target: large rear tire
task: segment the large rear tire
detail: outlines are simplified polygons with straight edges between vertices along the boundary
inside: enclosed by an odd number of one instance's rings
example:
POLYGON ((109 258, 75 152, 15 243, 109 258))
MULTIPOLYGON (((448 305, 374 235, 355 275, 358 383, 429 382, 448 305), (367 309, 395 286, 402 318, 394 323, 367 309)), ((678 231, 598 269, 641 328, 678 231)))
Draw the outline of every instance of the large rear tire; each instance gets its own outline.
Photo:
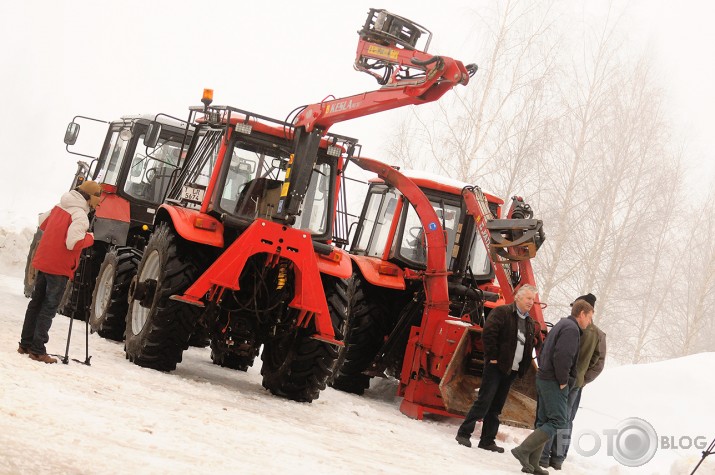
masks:
POLYGON ((352 279, 352 283, 349 322, 344 347, 339 350, 339 366, 336 370, 331 386, 335 389, 360 395, 369 387, 370 377, 362 373, 369 368, 381 346, 388 331, 384 326, 389 320, 389 310, 384 299, 369 283, 365 282, 361 275, 355 274, 352 279))
POLYGON ((126 357, 135 364, 163 371, 172 371, 182 359, 182 352, 188 348, 188 341, 198 322, 201 309, 178 301, 170 300, 171 295, 182 294, 194 281, 198 274, 198 270, 186 249, 181 249, 183 242, 166 223, 162 223, 155 229, 146 247, 130 292, 132 298, 126 320, 125 343, 126 357))
POLYGON ((117 341, 123 341, 126 325, 126 317, 129 305, 127 299, 130 282, 136 273, 141 254, 138 250, 128 247, 111 248, 105 256, 99 270, 91 300, 89 323, 92 330, 104 338, 117 341))
MULTIPOLYGON (((338 356, 338 349, 331 344, 311 338, 314 330, 303 328, 294 328, 290 331, 265 342, 261 357, 263 361, 261 372, 263 376, 263 386, 273 394, 297 401, 310 402, 318 398, 320 393, 326 386, 328 379, 332 376, 338 356)), ((338 340, 343 339, 348 312, 349 290, 347 281, 328 276, 323 276, 323 286, 335 334, 338 340)))

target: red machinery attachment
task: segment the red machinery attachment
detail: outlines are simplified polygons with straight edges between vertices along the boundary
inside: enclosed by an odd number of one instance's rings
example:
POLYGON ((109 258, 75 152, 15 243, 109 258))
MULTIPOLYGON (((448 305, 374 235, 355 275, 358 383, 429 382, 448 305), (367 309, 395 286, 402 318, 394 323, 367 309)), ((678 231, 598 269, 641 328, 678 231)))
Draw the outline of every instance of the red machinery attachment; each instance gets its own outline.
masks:
MULTIPOLYGON (((189 332, 198 325, 205 327, 211 339, 213 363, 245 371, 261 350, 263 383, 272 393, 302 401, 313 401, 332 375, 348 314, 347 287, 353 269, 345 251, 333 247, 333 224, 346 161, 353 159, 357 140, 327 132, 334 123, 408 105, 434 101, 457 84, 465 84, 476 69, 446 57, 432 56, 414 49, 424 28, 382 10, 372 10, 361 34, 358 52, 359 69, 383 68, 392 72, 380 90, 305 107, 293 121, 281 121, 229 106, 211 106, 212 96, 206 95, 201 106, 190 108, 192 114, 202 114, 183 169, 156 215, 157 227, 130 287, 131 302, 126 325, 126 355, 134 363, 162 370, 173 370, 180 361, 189 332)), ((428 310, 447 316, 448 304, 438 303, 447 296, 443 261, 430 264, 443 270, 426 276, 435 282, 428 310)), ((444 253, 437 237, 427 241, 444 253)), ((430 217, 432 227, 439 224, 435 216, 430 217)), ((383 173, 390 175, 390 168, 382 165, 383 173)), ((381 167, 366 160, 364 166, 381 167)))
POLYGON ((337 99, 325 100, 305 107, 298 113, 294 122, 296 137, 296 151, 290 175, 285 183, 297 183, 282 195, 278 208, 279 214, 290 223, 305 195, 306 183, 312 169, 319 139, 336 123, 409 105, 418 105, 436 101, 455 86, 468 84, 470 77, 478 70, 475 64, 465 66, 462 62, 445 56, 431 55, 426 52, 432 35, 416 23, 383 10, 371 9, 363 28, 358 32, 360 36, 356 53, 355 68, 373 75, 383 87, 377 90, 337 99), (416 49, 420 38, 426 34, 427 38, 422 51, 416 49), (384 76, 376 75, 375 70, 384 70, 384 76))
MULTIPOLYGON (((482 380, 472 369, 483 363, 474 356, 482 352, 481 327, 426 310, 421 326, 412 328, 401 376, 400 392, 404 395, 400 410, 408 416, 421 419, 425 412, 444 414, 465 414, 473 402, 475 390, 482 380)), ((533 211, 521 198, 514 198, 506 219, 495 219, 490 211, 486 197, 478 187, 465 187, 462 193, 468 213, 474 218, 477 232, 490 252, 490 259, 506 304, 511 303, 518 287, 527 284, 536 285, 530 261, 544 238, 541 221, 532 219, 533 211)), ((527 381, 515 385, 503 418, 518 423, 532 419, 535 412, 535 387, 528 380, 534 376, 530 371, 526 376, 527 381)), ((537 302, 531 313, 541 330, 545 329, 541 307, 537 302)), ((428 256, 436 252, 444 254, 442 249, 433 250, 428 242, 428 256)), ((426 274, 440 269, 432 269, 429 258, 426 274)), ((428 300, 432 288, 426 283, 425 288, 428 300)))
MULTIPOLYGON (((499 305, 512 302, 516 290, 521 286, 535 283, 530 261, 543 240, 540 221, 531 219, 531 209, 520 199, 515 199, 505 219, 497 219, 501 200, 493 196, 486 197, 479 189, 452 179, 416 172, 400 173, 383 165, 383 169, 374 170, 383 180, 372 180, 350 251, 354 263, 350 325, 340 368, 332 384, 337 389, 362 395, 371 377, 392 375, 399 379, 398 395, 403 396, 401 411, 411 417, 421 418, 425 412, 447 415, 465 415, 480 384, 483 365, 481 330, 489 310, 499 305)), ((518 425, 533 424, 535 390, 533 378, 527 375, 526 383, 515 384, 504 411, 505 418, 518 425)), ((542 309, 537 306, 531 312, 543 329, 542 309)))

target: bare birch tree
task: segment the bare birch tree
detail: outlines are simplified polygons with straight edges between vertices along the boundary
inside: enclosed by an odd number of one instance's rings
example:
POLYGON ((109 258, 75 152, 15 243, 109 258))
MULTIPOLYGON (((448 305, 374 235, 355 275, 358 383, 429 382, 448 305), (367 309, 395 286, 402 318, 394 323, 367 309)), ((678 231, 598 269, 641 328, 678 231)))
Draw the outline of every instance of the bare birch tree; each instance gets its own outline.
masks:
POLYGON ((452 100, 443 100, 431 106, 412 110, 412 115, 403 125, 400 133, 389 149, 390 159, 413 167, 432 168, 437 167, 439 173, 471 183, 476 183, 502 196, 509 196, 516 190, 523 191, 531 181, 531 189, 537 189, 534 180, 523 169, 534 168, 540 157, 547 150, 553 122, 550 115, 549 107, 554 81, 557 40, 553 31, 551 8, 523 1, 505 0, 496 3, 492 14, 478 15, 477 32, 487 32, 487 37, 478 52, 480 70, 467 88, 452 95, 452 100))
POLYGON ((683 248, 678 256, 681 273, 674 275, 678 291, 675 295, 682 297, 677 299, 669 319, 662 330, 667 338, 664 353, 674 357, 687 355, 702 351, 715 351, 715 281, 715 241, 712 237, 715 232, 715 208, 712 203, 715 198, 715 193, 711 193, 702 203, 698 203, 688 214, 688 225, 683 228, 683 248))
POLYGON ((666 353, 685 354, 711 347, 715 332, 715 318, 710 310, 715 304, 715 250, 710 238, 715 230, 711 199, 688 228, 683 207, 687 199, 683 188, 682 147, 674 147, 663 103, 664 96, 647 51, 635 52, 627 38, 621 11, 611 13, 582 27, 583 38, 567 42, 557 35, 558 21, 570 21, 556 13, 554 4, 537 8, 533 3, 503 0, 493 14, 481 16, 482 31, 489 32, 475 84, 446 101, 415 111, 403 124, 389 151, 393 160, 477 184, 505 198, 515 194, 526 195, 545 224, 547 239, 535 261, 541 301, 548 303, 547 316, 552 319, 567 314, 569 303, 577 296, 590 291, 598 296, 596 321, 609 335, 610 353, 622 361, 648 362, 666 353), (680 235, 684 226, 690 231, 686 241, 680 235), (682 256, 687 256, 688 265, 682 266, 682 256))

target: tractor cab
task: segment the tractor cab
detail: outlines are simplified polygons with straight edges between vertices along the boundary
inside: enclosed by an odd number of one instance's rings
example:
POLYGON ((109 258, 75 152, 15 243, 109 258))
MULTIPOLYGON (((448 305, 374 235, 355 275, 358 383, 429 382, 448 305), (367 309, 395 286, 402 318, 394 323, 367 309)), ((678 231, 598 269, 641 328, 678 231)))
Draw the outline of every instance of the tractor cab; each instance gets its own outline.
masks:
MULTIPOLYGON (((176 178, 185 156, 182 152, 182 145, 189 142, 193 133, 193 127, 184 122, 164 114, 145 114, 143 115, 126 115, 117 120, 110 122, 99 155, 93 156, 81 153, 69 148, 76 144, 82 125, 88 122, 107 122, 82 116, 76 116, 68 126, 65 137, 68 152, 91 159, 88 165, 85 161, 78 162, 78 170, 72 188, 87 178, 101 183, 104 193, 118 196, 130 206, 129 214, 133 223, 151 225, 158 205, 162 203, 169 187, 176 178)), ((105 210, 112 205, 106 204, 105 210)))
MULTIPOLYGON (((189 148, 187 164, 168 194, 165 207, 183 208, 207 215, 223 223, 224 227, 241 232, 257 219, 282 222, 280 213, 281 199, 290 194, 293 185, 298 185, 291 177, 295 144, 292 125, 228 106, 215 106, 207 109, 191 108, 206 114, 199 120, 194 139, 189 148)), ((335 204, 339 186, 338 173, 344 162, 343 156, 345 148, 357 141, 328 134, 327 138, 322 139, 305 186, 307 191, 291 226, 306 231, 317 241, 329 241, 331 237, 335 204)), ((226 233, 228 239, 237 233, 226 233)))
MULTIPOLYGON (((425 412, 447 415, 466 414, 473 401, 476 388, 480 385, 484 362, 482 331, 491 309, 512 301, 516 287, 535 281, 530 262, 544 238, 540 220, 532 219, 531 207, 515 196, 505 219, 500 219, 502 199, 484 193, 476 186, 423 172, 403 171, 404 180, 372 179, 350 250, 354 265, 349 336, 341 356, 343 363, 332 383, 335 389, 360 394, 369 386, 371 377, 393 376, 399 379, 398 395, 403 397, 400 410, 410 417, 421 418, 425 412), (423 193, 426 200, 416 200, 397 185, 409 181, 423 193), (446 294, 435 285, 437 276, 446 277, 446 294)), ((513 385, 503 415, 504 421, 525 426, 533 424, 535 391, 533 366, 522 383, 513 385)), ((531 317, 544 329, 541 308, 534 306, 531 317)))
MULTIPOLYGON (((424 228, 414 207, 393 187, 389 186, 379 179, 373 179, 370 184, 365 202, 350 250, 351 254, 382 259, 400 267, 420 271, 426 268, 427 251, 424 228)), ((462 189, 468 185, 459 181, 422 172, 403 170, 404 175, 411 179, 425 194, 436 213, 444 232, 447 257, 447 268, 450 273, 450 281, 465 279, 483 283, 493 280, 494 275, 486 247, 474 232, 475 226, 473 217, 466 211, 462 196, 462 189)), ((489 206, 494 215, 498 215, 502 200, 487 194, 489 206)))
POLYGON ((118 121, 111 122, 100 156, 92 165, 89 177, 102 184, 105 191, 112 192, 130 203, 130 212, 132 221, 152 225, 156 208, 162 203, 171 183, 176 180, 185 155, 182 151, 182 144, 191 138, 193 127, 187 127, 186 123, 160 114, 159 116, 147 115, 124 116, 118 121), (154 143, 147 145, 147 135, 153 123, 161 123, 160 133, 154 138, 154 143))

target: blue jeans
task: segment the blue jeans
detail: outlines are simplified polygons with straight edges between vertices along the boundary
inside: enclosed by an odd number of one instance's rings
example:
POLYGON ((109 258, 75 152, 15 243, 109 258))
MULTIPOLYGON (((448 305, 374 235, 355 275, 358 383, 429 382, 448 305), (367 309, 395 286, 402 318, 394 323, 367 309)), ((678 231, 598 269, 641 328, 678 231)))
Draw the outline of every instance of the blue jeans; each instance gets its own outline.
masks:
POLYGON ((566 429, 568 416, 567 403, 569 390, 568 385, 561 390, 557 381, 543 380, 537 377, 536 380, 538 399, 538 406, 536 422, 536 428, 545 432, 553 439, 559 430, 566 429))
POLYGON ((580 402, 582 392, 582 388, 571 388, 568 395, 567 404, 568 414, 566 430, 551 438, 545 445, 540 460, 547 465, 551 459, 562 463, 567 455, 570 444, 573 424, 580 402))
POLYGON ((67 276, 48 274, 38 271, 36 276, 35 285, 25 316, 19 345, 34 354, 41 355, 47 354, 45 345, 49 340, 48 333, 64 292, 68 280, 67 276))
POLYGON ((512 383, 518 373, 514 370, 508 375, 501 372, 496 364, 486 362, 477 398, 473 404, 458 430, 458 435, 470 438, 478 420, 483 420, 482 428, 479 445, 486 446, 494 443, 500 423, 499 417, 505 403, 512 383))

